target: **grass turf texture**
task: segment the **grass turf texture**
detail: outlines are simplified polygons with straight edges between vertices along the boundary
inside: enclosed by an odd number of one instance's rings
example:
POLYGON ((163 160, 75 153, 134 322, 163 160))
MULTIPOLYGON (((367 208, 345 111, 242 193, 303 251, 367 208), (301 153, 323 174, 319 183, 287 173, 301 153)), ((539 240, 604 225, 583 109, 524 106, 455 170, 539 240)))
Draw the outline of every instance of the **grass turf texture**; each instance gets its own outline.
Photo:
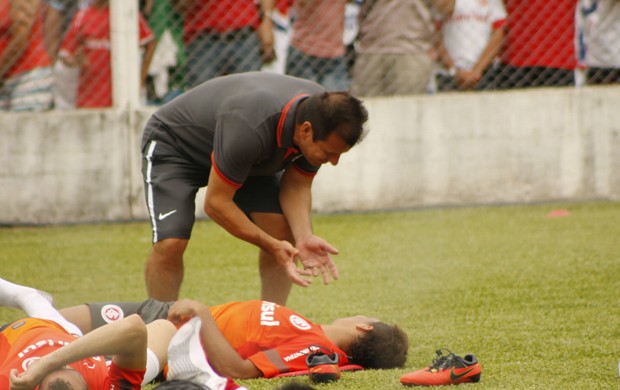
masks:
MULTIPOLYGON (((474 385, 476 389, 595 389, 619 388, 618 363, 620 356, 620 203, 601 203, 433 209, 361 214, 318 215, 314 217, 315 231, 342 251, 336 258, 341 278, 327 288, 317 279, 309 289, 294 288, 288 305, 321 324, 335 318, 363 313, 403 326, 410 338, 409 357, 405 368, 346 373, 338 382, 316 388, 345 389, 402 389, 398 378, 404 373, 429 365, 438 347, 446 346, 458 354, 475 353, 483 367, 481 382, 474 385), (545 217, 553 209, 568 209, 570 216, 555 218, 545 217)), ((0 276, 51 292, 60 307, 96 300, 139 300, 144 299, 143 264, 150 245, 148 222, 48 227, 0 228, 0 276)), ((186 275, 181 295, 211 303, 258 298, 257 249, 231 237, 211 221, 198 221, 186 257, 186 275)), ((272 389, 293 379, 238 381, 250 389, 272 389)), ((20 317, 20 311, 0 308, 0 324, 20 317)), ((296 379, 307 383, 307 376, 296 379)))

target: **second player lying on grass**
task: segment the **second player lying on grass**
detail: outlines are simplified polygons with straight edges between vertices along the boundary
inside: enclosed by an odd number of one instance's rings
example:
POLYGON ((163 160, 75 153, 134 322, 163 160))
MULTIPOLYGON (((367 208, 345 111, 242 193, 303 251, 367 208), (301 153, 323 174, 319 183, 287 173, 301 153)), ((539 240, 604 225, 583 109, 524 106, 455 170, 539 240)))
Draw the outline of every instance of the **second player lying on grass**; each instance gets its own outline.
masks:
POLYGON ((134 314, 139 314, 146 323, 159 319, 167 318, 178 324, 198 316, 201 321, 201 339, 210 363, 220 375, 241 379, 276 376, 280 374, 306 370, 306 355, 317 350, 326 350, 338 354, 340 365, 356 364, 366 368, 388 369, 404 366, 408 349, 408 337, 400 327, 382 322, 377 319, 364 316, 357 316, 337 319, 328 324, 317 324, 286 307, 269 302, 259 300, 229 303, 211 307, 192 300, 183 300, 166 303, 150 299, 142 302, 92 303, 61 309, 63 316, 77 325, 85 333, 112 321, 134 314))

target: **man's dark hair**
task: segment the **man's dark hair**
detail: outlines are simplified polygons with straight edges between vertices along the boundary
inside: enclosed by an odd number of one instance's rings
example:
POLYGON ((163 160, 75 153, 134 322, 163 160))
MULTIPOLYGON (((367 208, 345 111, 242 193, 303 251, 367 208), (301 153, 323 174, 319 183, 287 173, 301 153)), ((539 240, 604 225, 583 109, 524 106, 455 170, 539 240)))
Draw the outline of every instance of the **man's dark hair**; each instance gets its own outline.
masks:
POLYGON ((65 380, 61 378, 56 379, 49 382, 46 388, 48 390, 88 390, 88 388, 86 384, 83 385, 78 388, 75 388, 72 384, 65 380))
POLYGON ((350 346, 348 353, 351 363, 360 365, 365 368, 380 369, 387 369, 403 367, 406 361, 409 343, 407 334, 401 328, 396 325, 389 325, 382 322, 372 323, 373 329, 356 338, 350 346))
POLYGON ((165 381, 154 387, 153 390, 207 390, 207 387, 197 383, 187 380, 168 380, 170 381, 165 381))
POLYGON ((48 390, 76 390, 69 382, 61 378, 59 378, 50 382, 47 387, 48 390))
POLYGON ((363 125, 368 119, 368 113, 361 101, 347 92, 325 92, 312 95, 300 104, 297 112, 296 123, 300 124, 307 121, 312 125, 313 131, 313 141, 323 141, 334 132, 337 132, 347 144, 351 147, 361 141, 365 134, 363 125))
POLYGON ((88 390, 88 386, 81 374, 74 370, 65 366, 57 371, 69 372, 77 378, 81 383, 78 387, 74 386, 67 378, 62 376, 49 380, 45 387, 46 390, 88 390))

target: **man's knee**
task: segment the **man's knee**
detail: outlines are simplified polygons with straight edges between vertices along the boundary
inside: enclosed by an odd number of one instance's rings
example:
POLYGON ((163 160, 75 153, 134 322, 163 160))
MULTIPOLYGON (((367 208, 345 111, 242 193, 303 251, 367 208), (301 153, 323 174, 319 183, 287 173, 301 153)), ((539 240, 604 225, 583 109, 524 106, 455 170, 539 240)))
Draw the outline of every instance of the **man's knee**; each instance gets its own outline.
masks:
POLYGON ((291 230, 285 216, 281 214, 269 213, 252 213, 252 218, 255 224, 260 228, 273 237, 280 240, 286 240, 294 244, 291 230))
POLYGON ((158 251, 172 252, 177 253, 183 253, 186 248, 188 243, 188 239, 174 238, 167 238, 159 241, 154 244, 154 248, 158 251))
POLYGON ((175 265, 183 262, 183 254, 187 247, 188 243, 188 239, 169 238, 158 241, 152 247, 153 260, 154 260, 160 263, 166 263, 171 265, 175 265))

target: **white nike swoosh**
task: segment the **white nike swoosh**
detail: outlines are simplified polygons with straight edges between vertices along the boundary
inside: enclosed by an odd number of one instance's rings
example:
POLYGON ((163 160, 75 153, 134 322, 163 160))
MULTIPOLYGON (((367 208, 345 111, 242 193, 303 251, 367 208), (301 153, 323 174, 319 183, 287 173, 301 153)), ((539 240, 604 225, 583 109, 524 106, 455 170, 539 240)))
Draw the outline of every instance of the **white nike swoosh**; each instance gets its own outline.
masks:
POLYGON ((161 220, 162 220, 173 214, 177 212, 177 210, 176 209, 164 214, 160 213, 158 219, 161 220))

